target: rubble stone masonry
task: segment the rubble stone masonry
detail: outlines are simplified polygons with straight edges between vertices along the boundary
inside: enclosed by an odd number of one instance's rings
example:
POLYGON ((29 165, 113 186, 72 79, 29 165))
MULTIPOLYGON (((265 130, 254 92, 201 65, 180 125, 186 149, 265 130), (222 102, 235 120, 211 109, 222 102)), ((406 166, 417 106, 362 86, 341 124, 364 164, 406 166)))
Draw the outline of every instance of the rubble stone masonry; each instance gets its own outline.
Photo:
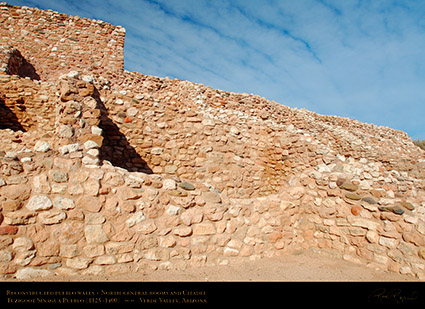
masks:
POLYGON ((182 269, 207 265, 223 265, 246 259, 261 259, 304 249, 424 279, 425 272, 425 152, 414 145, 406 133, 335 116, 326 116, 288 107, 255 95, 227 92, 181 80, 155 77, 123 70, 124 29, 102 22, 24 7, 15 7, 2 3, 0 9, 0 276, 33 281, 43 276, 62 276, 155 271, 159 269, 182 269))

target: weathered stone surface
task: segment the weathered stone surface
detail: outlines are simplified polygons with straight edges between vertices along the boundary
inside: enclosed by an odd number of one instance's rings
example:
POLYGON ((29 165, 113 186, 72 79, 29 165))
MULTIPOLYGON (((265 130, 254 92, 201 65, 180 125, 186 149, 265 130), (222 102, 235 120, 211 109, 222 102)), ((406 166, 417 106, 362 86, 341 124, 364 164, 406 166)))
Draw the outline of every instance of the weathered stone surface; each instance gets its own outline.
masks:
POLYGON ((113 256, 100 256, 96 257, 93 263, 97 265, 111 265, 116 263, 116 258, 113 256))
POLYGON ((109 240, 108 236, 107 235, 100 224, 96 225, 86 225, 84 228, 84 233, 87 243, 91 244, 96 243, 104 243, 109 240))
POLYGON ((168 190, 174 190, 178 187, 177 186, 176 182, 172 179, 165 179, 163 182, 163 189, 168 190))
POLYGON ((182 213, 180 217, 181 217, 182 222, 186 225, 189 226, 192 224, 198 223, 202 222, 203 216, 203 212, 201 209, 191 208, 182 213))
POLYGON ((424 247, 425 245, 425 238, 424 236, 414 232, 404 232, 402 235, 404 241, 417 245, 415 246, 424 247))
POLYGON ((34 244, 31 238, 27 237, 19 237, 14 240, 13 246, 12 246, 14 250, 19 251, 26 251, 30 250, 34 248, 34 244))
POLYGON ((60 244, 60 249, 59 256, 69 258, 71 258, 75 257, 79 255, 81 250, 77 244, 62 244, 61 246, 60 244))
POLYGON ((73 209, 75 208, 75 204, 73 200, 72 199, 60 196, 58 196, 53 200, 53 204, 55 208, 62 210, 68 210, 73 209))
POLYGON ((356 201, 361 200, 361 196, 355 193, 349 192, 350 193, 346 193, 345 196, 347 198, 351 200, 355 200, 356 201))
POLYGON ((370 197, 364 197, 363 196, 362 201, 368 202, 366 203, 373 205, 377 204, 377 202, 374 198, 370 197))
POLYGON ((153 233, 156 229, 157 231, 157 227, 154 221, 152 220, 146 220, 141 223, 137 224, 136 228, 138 232, 139 232, 144 235, 147 235, 153 233))
POLYGON ((415 208, 411 203, 407 202, 400 202, 400 206, 401 206, 407 209, 408 210, 413 211, 415 208))
POLYGON ((54 211, 49 211, 43 212, 38 215, 38 219, 41 223, 46 225, 57 224, 61 222, 66 219, 66 214, 64 211, 52 210, 54 211))
POLYGON ((100 185, 99 181, 95 179, 89 179, 83 184, 84 192, 88 195, 93 196, 95 197, 99 195, 100 185))
POLYGON ((68 181, 68 175, 66 172, 58 170, 51 170, 49 173, 49 177, 52 181, 60 183, 63 183, 68 181))
POLYGON ((96 197, 88 196, 81 196, 77 201, 76 203, 79 208, 95 213, 99 212, 100 211, 102 207, 102 203, 100 199, 96 197))
POLYGON ((195 186, 192 184, 188 182, 183 182, 179 184, 180 187, 186 190, 190 191, 195 190, 195 186))
POLYGON ((345 182, 341 184, 340 188, 345 190, 353 192, 358 190, 358 186, 353 184, 354 183, 349 182, 345 182))
POLYGON ((400 215, 404 214, 404 211, 401 207, 397 206, 380 206, 378 207, 380 211, 389 212, 391 212, 395 214, 400 215))
POLYGON ((188 236, 192 234, 192 228, 188 226, 184 227, 178 227, 173 230, 173 233, 178 236, 183 237, 184 237, 188 236))
POLYGON ((57 242, 53 241, 47 241, 43 243, 37 245, 36 250, 37 248, 37 257, 41 257, 39 256, 46 257, 57 257, 59 254, 60 250, 60 246, 57 242))
POLYGON ((52 272, 48 270, 44 269, 40 269, 31 267, 26 267, 28 268, 19 269, 16 273, 15 277, 19 280, 23 280, 36 279, 52 275, 52 272))
POLYGON ((425 260, 425 248, 420 248, 422 249, 419 249, 418 253, 419 257, 420 257, 425 260))
POLYGON ((27 200, 30 196, 31 192, 31 187, 23 185, 9 185, 1 188, 0 192, 2 196, 3 196, 10 200, 16 200, 23 201, 27 200))
POLYGON ((356 226, 364 228, 375 231, 379 229, 380 225, 379 223, 366 219, 358 217, 349 217, 349 219, 348 221, 354 226, 356 226))
POLYGON ((212 223, 198 223, 200 224, 193 225, 193 235, 211 235, 216 233, 216 229, 212 223))
POLYGON ((87 257, 75 257, 66 260, 66 266, 73 269, 78 269, 78 270, 82 269, 86 269, 92 261, 92 259, 87 257))
POLYGON ((18 227, 14 226, 0 226, 0 235, 15 235, 18 231, 18 227))
POLYGON ((139 198, 143 196, 144 193, 140 190, 127 187, 122 187, 117 190, 117 192, 118 196, 122 199, 120 200, 134 200, 139 198))
POLYGON ((202 197, 206 202, 207 203, 221 203, 222 200, 221 199, 220 195, 215 192, 204 192, 202 193, 202 197))
POLYGON ((13 255, 11 251, 9 250, 0 250, 0 263, 7 263, 13 260, 13 255))
POLYGON ((45 141, 37 141, 34 147, 34 151, 39 152, 44 152, 42 153, 49 151, 51 147, 49 143, 45 141))
POLYGON ((106 220, 105 216, 103 214, 99 213, 86 213, 85 216, 85 223, 86 225, 90 225, 103 224, 106 220))
POLYGON ((168 209, 166 211, 167 214, 171 216, 175 216, 179 214, 180 214, 182 208, 174 205, 169 205, 168 209))
POLYGON ((51 209, 53 206, 53 204, 49 197, 42 195, 38 195, 30 198, 29 202, 27 203, 26 208, 32 211, 41 211, 51 209))
POLYGON ((4 216, 4 223, 8 225, 19 225, 32 224, 35 222, 35 218, 36 214, 34 212, 30 212, 21 210, 18 211, 5 213, 4 216))
POLYGON ((137 212, 133 215, 126 221, 126 225, 130 228, 146 219, 142 211, 138 211, 140 212, 137 212))
POLYGON ((84 223, 77 221, 70 221, 66 220, 66 221, 59 225, 54 225, 52 232, 52 237, 56 240, 61 244, 74 244, 78 242, 84 235, 84 223))

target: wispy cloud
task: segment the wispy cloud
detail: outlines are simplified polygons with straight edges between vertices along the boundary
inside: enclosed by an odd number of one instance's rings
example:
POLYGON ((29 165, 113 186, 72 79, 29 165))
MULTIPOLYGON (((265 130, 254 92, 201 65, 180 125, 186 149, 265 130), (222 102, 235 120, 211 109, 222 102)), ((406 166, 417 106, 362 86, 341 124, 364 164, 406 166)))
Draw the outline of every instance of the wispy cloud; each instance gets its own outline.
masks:
POLYGON ((420 0, 370 1, 305 0, 295 1, 269 0, 265 1, 245 0, 155 0, 133 1, 94 0, 90 1, 77 0, 12 0, 11 4, 34 6, 86 17, 105 20, 111 23, 124 26, 127 30, 125 50, 125 67, 142 73, 190 80, 226 90, 255 93, 293 107, 303 107, 324 114, 335 114, 407 131, 414 138, 425 138, 425 90, 425 2, 420 0))

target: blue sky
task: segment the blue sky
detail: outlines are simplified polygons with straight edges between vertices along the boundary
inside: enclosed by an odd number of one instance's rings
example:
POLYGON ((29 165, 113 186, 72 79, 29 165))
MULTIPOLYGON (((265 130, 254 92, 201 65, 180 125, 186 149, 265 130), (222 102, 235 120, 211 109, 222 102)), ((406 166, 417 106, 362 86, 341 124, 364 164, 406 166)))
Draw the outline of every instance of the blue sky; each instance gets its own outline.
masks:
POLYGON ((152 75, 192 81, 227 91, 254 93, 287 106, 303 108, 322 114, 341 116, 405 131, 414 139, 425 139, 425 1, 394 0, 224 0, 72 0, 8 0, 11 4, 50 9, 69 14, 106 21, 126 28, 125 69, 152 75))

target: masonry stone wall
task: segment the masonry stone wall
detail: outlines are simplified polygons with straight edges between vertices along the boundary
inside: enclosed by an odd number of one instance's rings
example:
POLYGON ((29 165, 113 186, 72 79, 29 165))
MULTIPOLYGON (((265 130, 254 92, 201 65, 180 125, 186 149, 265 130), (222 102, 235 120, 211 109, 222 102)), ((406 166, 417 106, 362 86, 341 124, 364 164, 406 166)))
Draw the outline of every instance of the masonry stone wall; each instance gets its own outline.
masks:
POLYGON ((0 22, 2 26, 0 30, 0 45, 10 45, 19 50, 27 61, 32 65, 37 68, 37 72, 42 80, 53 80, 62 74, 74 70, 93 74, 106 72, 112 76, 122 71, 124 63, 123 53, 125 32, 125 28, 114 26, 106 22, 71 16, 50 10, 46 11, 27 7, 16 7, 3 4, 0 8, 0 22))
POLYGON ((183 269, 208 265, 219 265, 286 254, 300 250, 309 250, 373 267, 410 275, 420 279, 425 279, 425 155, 404 132, 338 117, 321 115, 284 106, 255 95, 226 92, 190 82, 156 77, 122 70, 124 33, 121 29, 102 22, 71 17, 55 12, 1 5, 1 28, 0 123, 0 274, 5 278, 36 280, 43 276, 78 276, 134 272, 149 272, 158 269, 183 269), (21 33, 35 38, 33 46, 21 36, 11 37, 10 33, 21 33), (53 52, 56 42, 73 51, 65 55, 59 44, 53 52), (83 51, 97 51, 90 58, 83 51), (42 52, 58 54, 41 58, 42 52), (38 75, 28 75, 25 66, 38 75))

